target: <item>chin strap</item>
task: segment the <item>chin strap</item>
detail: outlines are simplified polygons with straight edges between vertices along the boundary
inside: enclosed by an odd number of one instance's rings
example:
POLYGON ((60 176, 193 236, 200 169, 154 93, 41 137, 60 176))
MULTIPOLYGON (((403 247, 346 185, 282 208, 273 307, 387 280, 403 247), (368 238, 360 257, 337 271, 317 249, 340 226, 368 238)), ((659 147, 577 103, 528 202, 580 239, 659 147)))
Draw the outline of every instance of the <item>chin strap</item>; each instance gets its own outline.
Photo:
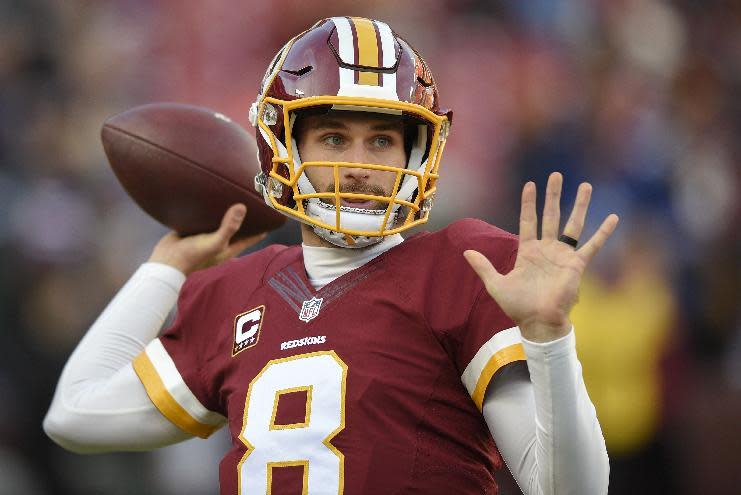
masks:
MULTIPOLYGON (((357 230, 379 231, 385 214, 385 210, 369 210, 340 206, 340 227, 357 230)), ((347 234, 311 224, 313 231, 321 238, 337 246, 351 248, 363 248, 383 241, 384 236, 363 236, 347 234)), ((332 224, 336 223, 336 206, 319 201, 307 203, 306 210, 307 215, 325 223, 332 224)), ((396 214, 390 214, 385 228, 390 230, 396 219, 396 214)))
POLYGON ((355 236, 333 231, 316 226, 312 226, 313 230, 319 237, 336 246, 345 248, 354 249, 363 248, 377 244, 383 241, 384 238, 380 236, 370 237, 372 236, 355 236))

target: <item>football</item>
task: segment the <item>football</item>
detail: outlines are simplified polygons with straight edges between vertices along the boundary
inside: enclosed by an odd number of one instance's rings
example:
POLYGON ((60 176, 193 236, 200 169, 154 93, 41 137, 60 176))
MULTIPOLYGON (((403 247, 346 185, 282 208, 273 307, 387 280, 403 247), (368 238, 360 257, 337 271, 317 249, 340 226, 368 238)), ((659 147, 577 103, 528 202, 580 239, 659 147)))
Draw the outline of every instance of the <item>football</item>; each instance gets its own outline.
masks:
POLYGON ((236 236, 244 237, 272 230, 283 224, 286 217, 266 205, 261 194, 254 189, 254 178, 259 169, 255 139, 240 126, 222 114, 202 107, 173 103, 155 103, 136 107, 107 119, 102 126, 101 137, 104 151, 116 176, 131 198, 150 216, 183 236, 213 231, 217 229, 226 210, 234 203, 244 203, 247 208, 246 218, 236 236))

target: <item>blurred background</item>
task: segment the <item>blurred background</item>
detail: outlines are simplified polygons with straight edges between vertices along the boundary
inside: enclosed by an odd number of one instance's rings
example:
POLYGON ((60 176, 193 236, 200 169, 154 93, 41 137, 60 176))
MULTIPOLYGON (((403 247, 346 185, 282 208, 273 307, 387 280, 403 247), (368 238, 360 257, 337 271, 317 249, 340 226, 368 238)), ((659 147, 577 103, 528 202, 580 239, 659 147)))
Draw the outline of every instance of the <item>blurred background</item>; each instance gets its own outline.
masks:
MULTIPOLYGON (((578 182, 589 179, 595 189, 588 233, 611 211, 621 215, 621 225, 585 280, 574 316, 585 377, 612 456, 611 494, 732 494, 741 488, 741 290, 739 225, 741 165, 741 1, 583 0, 343 0, 262 2, 163 0, 0 0, 0 417, 0 495, 87 494, 216 494, 218 461, 227 441, 223 433, 207 441, 196 440, 152 453, 81 456, 65 452, 45 437, 40 426, 65 359, 110 298, 142 261, 165 230, 139 210, 120 188, 103 155, 98 133, 105 117, 153 101, 178 101, 211 107, 247 126, 247 112, 268 62, 286 40, 327 15, 360 15, 384 20, 422 52, 436 77, 444 105, 455 109, 454 125, 441 170, 440 190, 428 229, 437 229, 460 217, 477 217, 516 232, 520 188, 527 179, 544 186, 549 171, 565 173, 564 208, 570 208, 578 182)), ((267 242, 298 243, 298 228, 291 224, 272 234, 267 242)), ((518 494, 519 490, 504 479, 502 494, 518 494)))

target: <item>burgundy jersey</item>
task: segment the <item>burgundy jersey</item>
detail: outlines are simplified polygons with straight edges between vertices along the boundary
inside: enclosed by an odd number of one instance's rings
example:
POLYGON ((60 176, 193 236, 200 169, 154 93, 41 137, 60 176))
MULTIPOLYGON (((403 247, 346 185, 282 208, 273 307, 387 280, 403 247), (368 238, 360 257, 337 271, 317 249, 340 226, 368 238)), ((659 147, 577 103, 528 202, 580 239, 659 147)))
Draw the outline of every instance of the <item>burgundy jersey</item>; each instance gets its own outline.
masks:
POLYGON ((420 233, 315 292, 305 274, 301 247, 270 246, 262 251, 189 276, 180 296, 177 317, 172 327, 150 344, 135 361, 134 367, 158 409, 181 429, 204 438, 227 422, 233 445, 220 464, 220 483, 222 495, 415 494, 497 494, 494 473, 503 463, 480 412, 486 386, 496 371, 512 361, 525 359, 518 329, 494 302, 462 255, 466 248, 483 252, 502 273, 512 269, 518 244, 515 236, 476 220, 462 220, 436 233, 420 233))

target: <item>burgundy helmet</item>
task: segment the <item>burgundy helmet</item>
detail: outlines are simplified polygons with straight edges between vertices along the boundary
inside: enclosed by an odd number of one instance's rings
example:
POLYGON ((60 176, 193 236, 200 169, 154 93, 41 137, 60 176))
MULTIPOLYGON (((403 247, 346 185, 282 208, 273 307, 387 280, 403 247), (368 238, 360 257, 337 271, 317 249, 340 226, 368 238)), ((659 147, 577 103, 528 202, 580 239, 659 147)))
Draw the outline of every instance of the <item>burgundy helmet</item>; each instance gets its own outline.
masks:
POLYGON ((436 187, 439 163, 451 122, 452 112, 440 108, 437 88, 428 66, 415 49, 381 21, 354 17, 334 17, 320 21, 308 30, 290 40, 273 59, 263 79, 258 97, 250 110, 250 122, 256 127, 261 171, 255 181, 267 204, 286 215, 312 226, 317 234, 336 245, 347 247, 363 247, 427 221, 436 187), (406 168, 391 167, 387 164, 364 164, 340 162, 302 162, 292 132, 297 118, 307 111, 351 111, 398 115, 412 131, 408 148, 406 168), (364 168, 396 174, 395 187, 384 195, 341 192, 338 185, 330 192, 317 192, 304 172, 312 167, 364 168), (387 207, 371 210, 342 205, 342 198, 373 200, 387 207))

